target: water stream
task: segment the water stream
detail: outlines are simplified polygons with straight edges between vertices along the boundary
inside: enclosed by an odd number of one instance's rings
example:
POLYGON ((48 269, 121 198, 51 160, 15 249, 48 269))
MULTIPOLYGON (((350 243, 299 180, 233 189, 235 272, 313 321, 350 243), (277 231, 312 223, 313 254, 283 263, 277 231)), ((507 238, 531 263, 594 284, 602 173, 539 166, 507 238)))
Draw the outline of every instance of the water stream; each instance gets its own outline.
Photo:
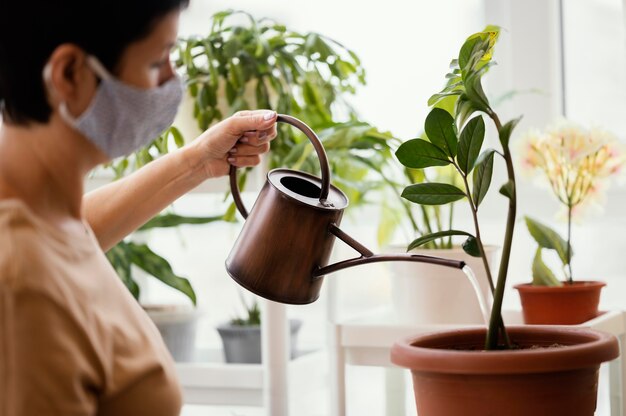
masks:
POLYGON ((485 325, 488 326, 489 324, 492 306, 493 299, 490 291, 486 298, 483 293, 476 277, 474 273, 469 266, 465 265, 462 270, 470 282, 473 288, 479 303, 479 304, 485 325))

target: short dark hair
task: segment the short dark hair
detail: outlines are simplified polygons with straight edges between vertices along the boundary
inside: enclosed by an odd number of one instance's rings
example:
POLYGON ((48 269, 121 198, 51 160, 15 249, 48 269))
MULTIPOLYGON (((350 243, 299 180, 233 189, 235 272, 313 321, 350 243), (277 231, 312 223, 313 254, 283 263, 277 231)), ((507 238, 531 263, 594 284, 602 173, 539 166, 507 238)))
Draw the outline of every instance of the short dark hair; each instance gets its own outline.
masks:
POLYGON ((148 35, 160 18, 172 11, 186 7, 190 0, 0 0, 0 106, 4 120, 14 124, 47 123, 52 112, 47 100, 42 74, 44 66, 55 48, 64 43, 73 43, 98 58, 112 73, 127 45, 148 35))

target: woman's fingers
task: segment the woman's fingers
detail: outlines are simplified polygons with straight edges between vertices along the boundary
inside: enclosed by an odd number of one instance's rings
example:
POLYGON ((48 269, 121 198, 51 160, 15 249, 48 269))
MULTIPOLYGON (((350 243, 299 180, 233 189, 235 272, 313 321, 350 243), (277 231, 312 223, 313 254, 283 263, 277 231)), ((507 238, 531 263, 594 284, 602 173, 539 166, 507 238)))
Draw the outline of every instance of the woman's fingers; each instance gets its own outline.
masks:
POLYGON ((259 164, 261 160, 260 155, 244 156, 233 154, 229 154, 227 159, 228 163, 237 167, 250 167, 255 166, 259 164))
POLYGON ((240 143, 245 143, 254 146, 264 145, 276 137, 276 128, 274 124, 270 129, 251 131, 246 131, 239 140, 240 143))
POLYGON ((239 156, 245 156, 258 155, 269 151, 270 147, 269 143, 265 142, 258 145, 243 144, 239 144, 233 147, 229 152, 229 154, 239 156))
POLYGON ((240 137, 246 132, 251 131, 267 131, 272 129, 276 122, 277 113, 275 111, 265 110, 256 110, 254 111, 244 111, 236 113, 234 116, 228 118, 226 126, 228 133, 233 136, 240 137))

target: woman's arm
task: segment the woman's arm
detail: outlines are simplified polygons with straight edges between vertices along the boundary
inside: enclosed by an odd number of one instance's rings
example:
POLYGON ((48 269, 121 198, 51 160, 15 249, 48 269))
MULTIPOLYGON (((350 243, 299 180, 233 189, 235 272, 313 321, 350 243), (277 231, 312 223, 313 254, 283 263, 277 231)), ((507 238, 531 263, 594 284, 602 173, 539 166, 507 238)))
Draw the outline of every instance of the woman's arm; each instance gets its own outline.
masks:
POLYGON ((269 141, 276 136, 276 113, 265 110, 241 112, 213 126, 192 143, 152 162, 127 177, 100 188, 85 195, 83 202, 84 215, 92 228, 103 250, 108 250, 126 236, 149 220, 178 198, 191 190, 207 179, 226 175, 231 164, 240 167, 259 164, 261 154, 269 150, 269 141))

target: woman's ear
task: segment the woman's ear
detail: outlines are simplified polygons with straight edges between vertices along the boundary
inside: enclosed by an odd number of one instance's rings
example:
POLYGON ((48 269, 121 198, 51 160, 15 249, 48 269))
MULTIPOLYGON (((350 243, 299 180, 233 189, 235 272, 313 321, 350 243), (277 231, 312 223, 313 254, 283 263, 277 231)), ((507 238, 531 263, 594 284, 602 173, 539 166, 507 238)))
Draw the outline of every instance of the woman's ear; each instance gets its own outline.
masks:
POLYGON ((61 103, 65 103, 70 113, 76 116, 82 113, 90 103, 97 87, 97 78, 87 63, 87 55, 84 50, 73 44, 62 44, 53 51, 44 69, 44 81, 47 89, 48 101, 55 112, 61 103))

